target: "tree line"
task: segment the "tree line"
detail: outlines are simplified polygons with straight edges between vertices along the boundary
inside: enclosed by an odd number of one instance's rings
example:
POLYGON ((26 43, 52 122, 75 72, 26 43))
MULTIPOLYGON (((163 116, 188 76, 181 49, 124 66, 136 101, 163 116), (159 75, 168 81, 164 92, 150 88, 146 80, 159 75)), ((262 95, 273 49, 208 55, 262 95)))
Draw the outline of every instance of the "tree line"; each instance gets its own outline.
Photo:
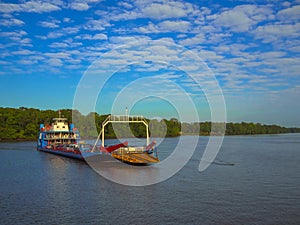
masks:
MULTIPOLYGON (((239 135, 262 134, 295 133, 300 132, 300 128, 288 128, 275 125, 266 125, 258 123, 247 123, 243 122, 239 123, 213 123, 209 122, 191 123, 182 123, 173 117, 172 119, 154 120, 145 119, 149 122, 150 135, 158 137, 173 137, 181 135, 218 135, 224 133, 227 135, 239 135)), ((39 128, 39 124, 51 124, 53 118, 58 117, 58 111, 52 110, 41 110, 33 108, 27 108, 23 107, 17 108, 6 108, 0 107, 0 140, 36 140, 39 128)), ((82 138, 95 138, 100 131, 102 123, 108 115, 100 115, 97 113, 93 112, 83 116, 80 112, 69 109, 63 109, 59 111, 63 117, 67 118, 70 123, 72 120, 72 114, 76 119, 76 123, 75 125, 80 131, 82 138), (96 130, 92 129, 96 126, 96 130)), ((145 125, 141 124, 117 125, 108 124, 105 130, 105 135, 108 138, 123 137, 130 137, 129 133, 136 137, 146 137, 145 125)))
POLYGON ((276 125, 267 125, 259 123, 254 123, 252 122, 248 123, 244 122, 238 123, 234 123, 230 122, 226 124, 222 123, 202 122, 200 123, 182 123, 182 127, 186 127, 182 130, 186 130, 186 134, 188 134, 190 130, 194 132, 195 127, 200 127, 200 131, 199 134, 202 135, 211 135, 209 134, 216 135, 220 134, 231 135, 244 135, 265 134, 269 134, 292 133, 300 133, 300 128, 294 127, 288 128, 276 125))

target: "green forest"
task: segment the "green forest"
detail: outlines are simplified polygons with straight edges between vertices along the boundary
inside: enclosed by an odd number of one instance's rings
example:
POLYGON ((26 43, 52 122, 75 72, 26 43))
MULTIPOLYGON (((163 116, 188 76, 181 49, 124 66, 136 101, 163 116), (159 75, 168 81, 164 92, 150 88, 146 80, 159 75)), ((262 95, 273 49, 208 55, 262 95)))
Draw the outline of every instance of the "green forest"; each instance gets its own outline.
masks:
MULTIPOLYGON (((240 135, 263 134, 295 133, 300 132, 300 128, 288 128, 275 125, 266 125, 258 123, 247 123, 243 122, 239 123, 226 123, 228 124, 206 122, 194 123, 180 123, 177 119, 173 118, 168 120, 164 119, 159 121, 146 119, 149 123, 150 135, 160 137, 173 137, 181 135, 218 135, 225 131, 225 135, 240 135)), ((15 140, 36 140, 39 127, 39 124, 51 124, 52 119, 58 116, 58 111, 52 110, 42 110, 31 108, 19 107, 21 108, 4 108, 0 107, 0 141, 15 140)), ((87 115, 82 115, 80 112, 69 109, 60 110, 62 116, 69 119, 68 120, 70 124, 72 120, 72 112, 76 119, 76 126, 80 131, 82 138, 95 138, 101 129, 102 122, 105 120, 108 115, 100 115, 94 112, 87 115), (93 130, 93 128, 95 123, 97 131, 93 130)), ((109 124, 104 131, 107 138, 115 138, 116 136, 114 130, 117 130, 118 137, 123 136, 128 136, 128 126, 126 129, 126 125, 116 126, 109 124)), ((139 137, 145 137, 146 135, 144 124, 130 124, 129 128, 134 136, 139 137)))

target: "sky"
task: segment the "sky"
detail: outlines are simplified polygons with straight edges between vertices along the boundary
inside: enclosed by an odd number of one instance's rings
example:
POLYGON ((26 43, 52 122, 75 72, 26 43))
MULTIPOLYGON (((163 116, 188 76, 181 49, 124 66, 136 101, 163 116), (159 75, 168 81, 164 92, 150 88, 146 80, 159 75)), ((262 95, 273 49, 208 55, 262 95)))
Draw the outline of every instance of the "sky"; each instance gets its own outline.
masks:
POLYGON ((95 111, 101 114, 107 113, 124 114, 126 106, 132 114, 142 114, 148 117, 167 118, 176 117, 183 121, 202 121, 255 122, 288 126, 300 126, 300 1, 264 1, 230 0, 226 1, 128 0, 123 1, 103 0, 62 1, 58 0, 32 1, 0 1, 0 106, 17 108, 22 106, 43 109, 75 108, 84 113, 95 111))

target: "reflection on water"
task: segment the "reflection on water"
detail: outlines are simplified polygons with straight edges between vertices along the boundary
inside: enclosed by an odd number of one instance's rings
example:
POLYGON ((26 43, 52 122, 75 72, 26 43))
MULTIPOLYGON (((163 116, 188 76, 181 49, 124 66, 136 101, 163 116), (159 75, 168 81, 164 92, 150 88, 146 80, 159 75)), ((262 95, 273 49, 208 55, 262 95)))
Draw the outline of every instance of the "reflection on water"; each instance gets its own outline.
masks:
MULTIPOLYGON (((199 136, 184 136, 171 139, 160 140, 157 146, 160 155, 166 155, 162 158, 160 157, 161 162, 146 166, 136 166, 125 164, 106 155, 100 155, 96 157, 86 158, 87 163, 99 174, 104 177, 114 182, 121 184, 133 186, 142 186, 155 184, 164 181, 168 179, 174 175, 182 168, 186 165, 192 156, 197 147, 199 136)), ((132 146, 136 146, 139 144, 133 143, 132 146)), ((129 140, 129 142, 133 140, 129 140)))

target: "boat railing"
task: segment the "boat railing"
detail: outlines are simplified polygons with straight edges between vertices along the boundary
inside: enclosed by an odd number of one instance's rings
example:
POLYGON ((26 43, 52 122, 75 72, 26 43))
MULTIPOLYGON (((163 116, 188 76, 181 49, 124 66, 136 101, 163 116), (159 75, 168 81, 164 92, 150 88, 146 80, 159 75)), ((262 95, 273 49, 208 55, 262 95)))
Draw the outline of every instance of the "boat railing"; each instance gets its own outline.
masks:
POLYGON ((141 115, 129 115, 131 116, 127 115, 109 115, 103 122, 102 124, 106 124, 108 122, 136 122, 134 121, 139 122, 146 122, 147 124, 147 120, 141 115))

